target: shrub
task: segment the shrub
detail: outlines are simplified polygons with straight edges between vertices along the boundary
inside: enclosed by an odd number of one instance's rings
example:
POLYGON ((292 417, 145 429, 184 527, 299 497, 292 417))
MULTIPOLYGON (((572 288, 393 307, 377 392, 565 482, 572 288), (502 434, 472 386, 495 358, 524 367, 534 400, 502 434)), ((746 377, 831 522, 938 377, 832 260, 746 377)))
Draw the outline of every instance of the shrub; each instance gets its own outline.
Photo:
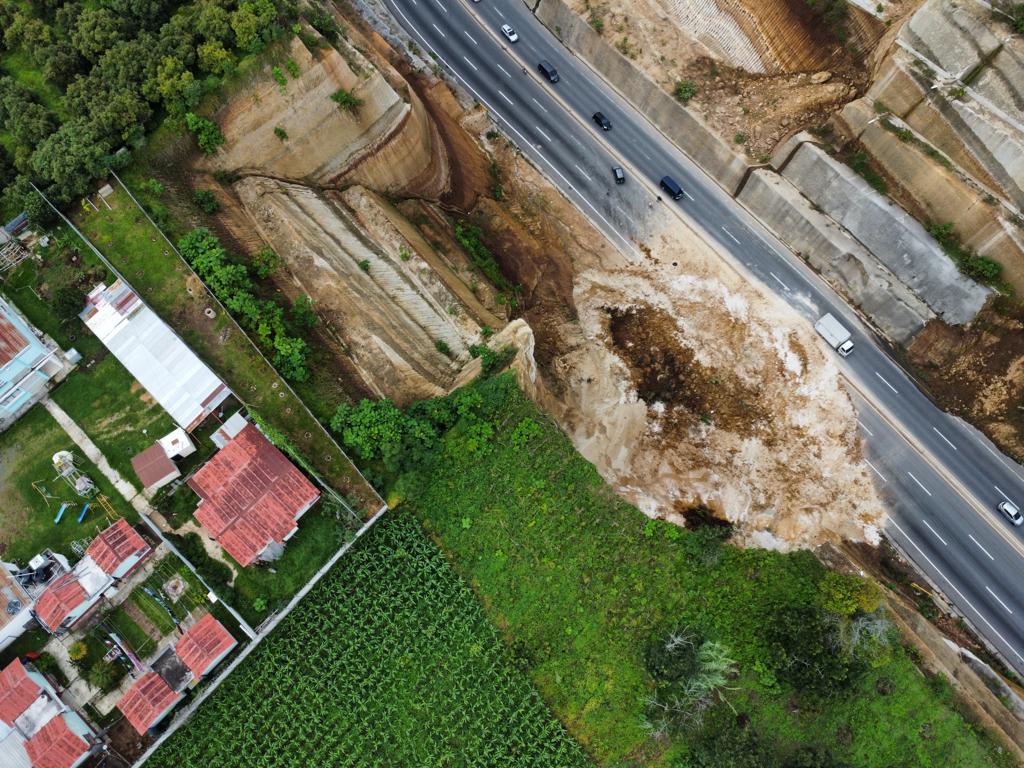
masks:
POLYGON ((141 191, 147 194, 158 197, 162 195, 164 191, 164 187, 161 182, 154 178, 150 178, 141 182, 139 185, 141 191))
POLYGON ((437 351, 445 355, 450 356, 451 354, 451 348, 445 341, 441 339, 437 339, 434 344, 437 351))
POLYGON ((300 69, 298 64, 292 59, 290 59, 286 62, 285 67, 289 74, 294 80, 300 77, 300 69))
POLYGON ((195 136, 200 149, 206 154, 213 154, 225 142, 225 138, 217 124, 207 118, 201 117, 190 112, 185 115, 186 126, 195 136))
POLYGON ((293 318, 298 325, 306 329, 312 328, 317 323, 317 317, 313 309, 313 303, 311 298, 304 294, 299 296, 293 304, 292 311, 293 318))
POLYGON ((55 294, 53 304, 54 308, 59 316, 65 320, 73 320, 83 309, 85 305, 85 294, 82 290, 71 284, 66 284, 59 287, 55 294))
POLYGON ((973 279, 990 284, 998 283, 1002 272, 1002 265, 987 257, 979 255, 963 245, 959 237, 955 232, 952 223, 931 223, 926 226, 927 231, 931 234, 964 274, 973 279))
POLYGON ((676 82, 674 89, 674 95, 681 102, 685 103, 692 99, 696 93, 696 84, 691 80, 680 80, 676 82))
POLYGON ((371 267, 369 259, 362 259, 358 264, 359 268, 363 271, 368 274, 370 271, 370 267, 371 267))
POLYGON ((737 132, 734 136, 734 143, 741 145, 746 143, 747 139, 747 135, 742 132, 737 132))
POLYGON ((588 20, 590 25, 599 35, 603 33, 604 29, 604 19, 595 11, 591 11, 588 20))
POLYGON ((483 273, 488 280, 500 291, 510 291, 512 287, 508 280, 503 276, 493 255, 487 247, 482 243, 482 232, 478 227, 456 220, 454 228, 455 237, 457 241, 467 253, 473 262, 483 273))
POLYGON ((81 641, 75 641, 68 648, 68 655, 72 662, 77 662, 83 660, 86 656, 88 652, 87 645, 81 641))
POLYGON ((868 160, 867 155, 863 152, 857 152, 851 159, 849 163, 850 167, 857 173, 862 176, 873 189, 882 194, 886 194, 888 190, 887 184, 884 178, 873 169, 868 160))
POLYGON ((779 679, 790 684, 799 691, 813 696, 826 697, 847 689, 862 670, 860 666, 843 646, 838 630, 838 625, 823 609, 808 605, 787 606, 777 611, 765 629, 765 635, 769 642, 775 673, 779 679))
POLYGON ((210 214, 216 213, 220 208, 220 204, 211 190, 195 190, 193 194, 193 202, 199 209, 205 213, 210 214))
POLYGON ((273 78, 278 85, 281 93, 285 93, 288 80, 281 68, 277 66, 273 66, 271 73, 273 78))
POLYGON ((289 138, 287 132, 281 127, 279 126, 274 128, 274 133, 277 138, 282 141, 285 141, 289 138))
POLYGON ((340 89, 329 97, 343 109, 351 113, 355 113, 363 104, 363 100, 352 93, 344 89, 340 89))
POLYGON ((111 663, 100 661, 90 667, 85 676, 87 681, 96 688, 104 692, 108 692, 113 689, 123 675, 120 668, 111 663))
POLYGON ((264 279, 275 273, 281 267, 281 259, 271 248, 265 247, 252 256, 252 261, 254 270, 259 278, 264 279))

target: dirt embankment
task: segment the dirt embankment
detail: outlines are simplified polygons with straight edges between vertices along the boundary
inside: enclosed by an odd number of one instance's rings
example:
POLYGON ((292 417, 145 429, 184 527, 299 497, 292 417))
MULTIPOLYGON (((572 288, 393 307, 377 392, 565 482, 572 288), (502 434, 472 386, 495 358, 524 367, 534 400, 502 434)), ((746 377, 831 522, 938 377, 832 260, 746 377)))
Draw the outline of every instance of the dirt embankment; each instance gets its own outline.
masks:
POLYGON ((952 327, 940 322, 932 322, 915 337, 909 348, 909 360, 916 368, 925 385, 944 407, 980 428, 1011 456, 1024 462, 1024 306, 1017 300, 1001 298, 982 311, 968 327, 952 327))

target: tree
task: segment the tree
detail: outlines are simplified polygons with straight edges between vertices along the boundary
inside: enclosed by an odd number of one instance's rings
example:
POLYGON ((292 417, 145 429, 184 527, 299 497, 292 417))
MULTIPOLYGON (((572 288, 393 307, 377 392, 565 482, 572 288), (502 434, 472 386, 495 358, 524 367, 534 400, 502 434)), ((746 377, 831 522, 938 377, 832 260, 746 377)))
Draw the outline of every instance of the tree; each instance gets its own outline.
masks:
POLYGON ((95 177, 103 171, 110 148, 109 143, 98 137, 88 123, 81 119, 76 119, 62 125, 50 136, 41 143, 32 157, 32 168, 41 177, 50 182, 49 193, 61 203, 65 203, 85 193, 95 177))
POLYGON ((274 364, 284 377, 296 381, 305 381, 309 375, 306 366, 306 358, 308 350, 306 342, 299 338, 278 334, 274 340, 274 364))
POLYGON ((824 609, 840 616, 850 616, 856 613, 871 613, 878 609, 881 604, 883 596, 881 591, 875 582, 853 575, 844 574, 834 571, 828 571, 820 583, 821 604, 824 609))
POLYGON ((313 309, 313 301, 308 295, 304 294, 298 297, 293 304, 292 311, 292 315, 296 323, 302 328, 309 329, 313 327, 317 321, 317 316, 313 309))
POLYGON ((187 112, 198 104, 202 91, 201 85, 179 59, 169 56, 163 56, 157 68, 155 83, 155 87, 167 110, 173 115, 180 115, 187 112))
POLYGON ((845 648, 839 633, 839 622, 817 606, 799 605, 782 608, 775 613, 765 631, 772 655, 771 661, 777 678, 788 683, 801 692, 824 697, 834 694, 848 687, 861 671, 860 666, 845 648))
POLYGON ((195 30, 206 42, 217 42, 223 45, 231 45, 233 41, 233 32, 229 12, 224 8, 211 0, 207 0, 199 4, 195 22, 195 30))
POLYGON ((71 82, 73 78, 83 70, 85 62, 74 47, 64 40, 57 40, 47 48, 44 55, 43 74, 46 79, 63 89, 71 82))
POLYGON ((387 466, 395 466, 400 453, 403 440, 405 416, 390 399, 374 400, 362 399, 356 407, 346 404, 339 405, 330 421, 331 429, 341 435, 344 445, 355 452, 358 457, 366 461, 380 460, 387 466))
POLYGON ((200 149, 206 154, 212 154, 226 141, 217 123, 189 112, 185 116, 186 127, 195 134, 200 149))
POLYGON ((102 54, 124 39, 125 30, 123 20, 117 17, 107 9, 85 7, 79 15, 76 23, 70 34, 71 45, 88 61, 96 63, 102 54))
POLYGON ((233 70, 235 61, 231 53, 227 51, 222 43, 218 40, 211 40, 201 44, 198 49, 198 63, 201 71, 213 74, 222 75, 227 74, 233 70))
POLYGON ((281 259, 270 247, 265 247, 253 255, 252 260, 254 270, 259 278, 264 279, 276 272, 281 267, 281 259))
POLYGON ((205 213, 210 214, 216 213, 220 209, 220 204, 213 192, 209 190, 195 190, 193 194, 193 201, 198 208, 205 213))
POLYGON ((78 316, 84 307, 86 297, 84 292, 76 286, 70 284, 66 284, 59 287, 55 294, 53 304, 54 308, 62 319, 67 320, 71 320, 78 316))
POLYGON ((273 36, 277 13, 273 0, 241 0, 236 11, 231 14, 230 21, 231 27, 235 34, 238 47, 242 50, 248 52, 255 52, 264 46, 273 36))

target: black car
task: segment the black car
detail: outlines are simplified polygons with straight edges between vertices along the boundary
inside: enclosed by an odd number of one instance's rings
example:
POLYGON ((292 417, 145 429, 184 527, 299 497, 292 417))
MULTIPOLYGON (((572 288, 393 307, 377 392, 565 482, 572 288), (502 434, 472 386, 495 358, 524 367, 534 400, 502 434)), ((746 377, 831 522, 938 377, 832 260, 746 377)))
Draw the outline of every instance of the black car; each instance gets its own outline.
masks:
POLYGON ((616 166, 612 168, 613 176, 616 184, 623 184, 625 181, 625 176, 624 171, 620 166, 616 166))
POLYGON ((547 61, 541 61, 538 65, 538 69, 542 75, 552 83, 557 83, 560 79, 556 69, 547 61))
POLYGON ((611 131, 611 123, 602 112, 595 112, 593 115, 593 119, 600 128, 605 131, 611 131))

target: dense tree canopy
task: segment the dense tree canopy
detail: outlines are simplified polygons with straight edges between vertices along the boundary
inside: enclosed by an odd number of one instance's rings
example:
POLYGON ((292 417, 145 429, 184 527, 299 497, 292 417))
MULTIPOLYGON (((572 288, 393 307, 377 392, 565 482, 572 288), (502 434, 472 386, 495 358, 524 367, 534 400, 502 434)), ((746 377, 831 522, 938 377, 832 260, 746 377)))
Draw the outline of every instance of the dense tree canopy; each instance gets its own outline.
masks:
MULTIPOLYGON (((137 144, 156 120, 168 117, 184 129, 186 114, 196 109, 204 93, 219 86, 219 79, 231 73, 240 57, 253 53, 284 33, 297 10, 291 0, 46 0, 29 4, 0 0, 0 55, 5 55, 0 73, 0 134, 17 177, 4 173, 4 207, 38 209, 28 198, 32 181, 60 205, 82 194, 109 164, 112 153, 137 144)), ((218 132, 204 124, 205 132, 196 134, 207 150, 216 149, 218 132)))

